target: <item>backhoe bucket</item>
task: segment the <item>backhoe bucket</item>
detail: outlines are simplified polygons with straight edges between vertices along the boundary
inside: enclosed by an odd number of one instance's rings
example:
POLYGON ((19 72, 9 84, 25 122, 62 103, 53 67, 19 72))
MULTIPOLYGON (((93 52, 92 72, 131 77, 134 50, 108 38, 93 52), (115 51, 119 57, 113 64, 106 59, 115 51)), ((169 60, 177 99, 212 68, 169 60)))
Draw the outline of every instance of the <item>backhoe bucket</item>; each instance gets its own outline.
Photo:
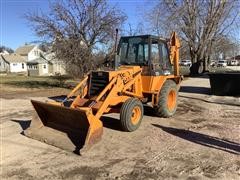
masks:
POLYGON ((48 103, 45 103, 32 100, 32 103, 36 111, 36 114, 33 118, 30 126, 27 130, 23 131, 26 136, 46 143, 54 146, 80 154, 80 150, 87 149, 93 144, 97 142, 101 139, 103 128, 102 122, 93 115, 91 108, 84 108, 80 109, 65 107, 48 103))

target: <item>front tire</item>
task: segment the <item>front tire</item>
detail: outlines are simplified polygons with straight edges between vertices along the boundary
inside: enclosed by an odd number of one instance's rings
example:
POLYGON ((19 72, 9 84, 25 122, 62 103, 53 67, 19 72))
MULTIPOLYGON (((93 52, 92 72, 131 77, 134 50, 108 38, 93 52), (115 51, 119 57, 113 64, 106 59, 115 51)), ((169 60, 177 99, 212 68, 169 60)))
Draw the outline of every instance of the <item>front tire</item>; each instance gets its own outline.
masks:
POLYGON ((128 100, 124 102, 121 108, 120 113, 120 122, 123 130, 129 132, 135 131, 140 126, 143 116, 143 105, 141 101, 139 99, 135 98, 129 98, 128 100))
POLYGON ((162 117, 168 118, 169 117, 173 116, 175 113, 177 108, 178 94, 178 89, 176 83, 172 80, 167 80, 164 84, 160 92, 159 96, 159 100, 158 105, 154 107, 155 112, 157 116, 162 117))

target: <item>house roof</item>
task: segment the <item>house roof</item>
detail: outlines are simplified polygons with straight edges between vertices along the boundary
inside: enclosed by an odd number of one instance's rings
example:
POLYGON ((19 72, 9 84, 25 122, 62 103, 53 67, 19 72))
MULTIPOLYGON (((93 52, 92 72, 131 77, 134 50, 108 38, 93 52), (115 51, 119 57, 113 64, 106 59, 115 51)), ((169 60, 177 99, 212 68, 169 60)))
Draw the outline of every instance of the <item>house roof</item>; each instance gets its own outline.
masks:
POLYGON ((231 59, 240 60, 240 55, 238 55, 236 56, 231 58, 231 59))
POLYGON ((26 46, 22 46, 18 48, 17 48, 15 52, 21 55, 26 55, 36 46, 34 45, 24 45, 26 46))
POLYGON ((6 50, 0 50, 0 54, 8 54, 10 53, 6 50))
POLYGON ((38 57, 40 58, 37 58, 26 63, 29 64, 37 64, 48 63, 52 64, 52 63, 42 57, 38 57))
POLYGON ((2 58, 6 61, 10 63, 19 63, 26 62, 26 60, 18 54, 14 53, 10 54, 8 54, 2 55, 2 58))

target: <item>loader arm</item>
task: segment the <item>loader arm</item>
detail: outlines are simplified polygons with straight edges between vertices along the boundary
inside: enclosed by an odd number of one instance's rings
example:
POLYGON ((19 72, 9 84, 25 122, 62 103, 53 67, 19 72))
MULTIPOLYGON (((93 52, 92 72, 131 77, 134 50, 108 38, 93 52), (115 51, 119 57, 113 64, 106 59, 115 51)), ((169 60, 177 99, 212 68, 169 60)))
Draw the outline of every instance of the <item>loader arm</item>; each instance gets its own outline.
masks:
POLYGON ((112 96, 113 97, 116 96, 118 91, 118 87, 115 85, 120 83, 117 83, 118 79, 117 77, 116 77, 111 80, 111 81, 108 85, 97 98, 96 100, 97 102, 100 101, 100 100, 107 91, 110 90, 110 91, 100 107, 95 115, 96 117, 96 118, 100 119, 100 118, 107 109, 111 103, 110 101, 112 96))
MULTIPOLYGON (((88 81, 88 76, 87 76, 72 90, 67 96, 67 98, 69 98, 73 96, 76 92, 82 88, 82 86, 86 85, 87 79, 88 81)), ((83 95, 84 97, 84 94, 83 95)))
MULTIPOLYGON (((88 100, 92 102, 87 106, 96 110, 97 111, 93 113, 98 120, 105 113, 110 111, 111 110, 110 106, 115 106, 126 101, 129 97, 132 97, 143 98, 142 92, 141 81, 141 70, 133 74, 125 73, 121 73, 119 74, 111 80, 108 84, 101 92, 97 97, 94 97, 88 100), (123 94, 120 97, 119 94, 123 94)), ((82 105, 77 102, 81 102, 81 96, 77 96, 75 100, 73 102, 71 106, 72 108, 76 108, 77 107, 81 109, 82 105)))
POLYGON ((142 89, 142 83, 141 72, 143 71, 140 71, 136 73, 133 79, 132 79, 128 82, 127 82, 123 88, 123 93, 129 96, 140 98, 143 98, 142 89), (128 90, 132 85, 133 87, 133 88, 132 92, 128 90))

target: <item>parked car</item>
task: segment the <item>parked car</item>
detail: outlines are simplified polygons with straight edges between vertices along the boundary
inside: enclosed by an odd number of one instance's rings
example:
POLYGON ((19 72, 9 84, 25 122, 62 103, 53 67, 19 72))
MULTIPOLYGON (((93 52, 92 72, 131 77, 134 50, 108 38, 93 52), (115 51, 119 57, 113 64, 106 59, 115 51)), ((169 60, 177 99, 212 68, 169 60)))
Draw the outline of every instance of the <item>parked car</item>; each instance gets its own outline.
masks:
POLYGON ((191 66, 192 64, 193 63, 189 60, 181 60, 180 62, 180 66, 191 66))
POLYGON ((238 61, 236 60, 229 60, 228 63, 228 65, 233 66, 237 66, 238 65, 238 61))
POLYGON ((226 67, 227 65, 227 61, 225 60, 219 60, 217 64, 217 67, 226 67))
POLYGON ((210 62, 210 66, 213 67, 214 67, 218 64, 217 63, 215 60, 211 60, 210 62))

